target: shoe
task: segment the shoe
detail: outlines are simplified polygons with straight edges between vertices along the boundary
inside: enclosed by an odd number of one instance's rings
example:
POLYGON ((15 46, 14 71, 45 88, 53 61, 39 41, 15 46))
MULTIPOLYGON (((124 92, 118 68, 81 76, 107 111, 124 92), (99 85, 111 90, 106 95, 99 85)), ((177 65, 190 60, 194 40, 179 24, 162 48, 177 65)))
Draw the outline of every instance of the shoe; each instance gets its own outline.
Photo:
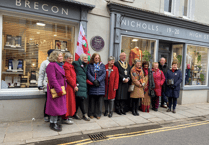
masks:
POLYGON ((136 116, 139 116, 139 114, 137 110, 135 113, 136 116))
POLYGON ((62 123, 62 124, 66 124, 71 125, 74 123, 71 118, 69 118, 65 120, 63 118, 62 123))
POLYGON ((121 113, 124 115, 126 115, 126 112, 123 110, 121 110, 121 113))
POLYGON ((155 110, 155 108, 152 108, 152 110, 155 110))
POLYGON ((60 126, 56 123, 50 123, 50 129, 51 129, 58 132, 62 131, 62 127, 58 127, 60 126))
POLYGON ((115 112, 119 115, 122 115, 121 111, 119 110, 115 112))
POLYGON ((176 110, 173 110, 173 113, 176 113, 176 110))
POLYGON ((105 111, 104 116, 107 116, 108 115, 108 111, 105 111))
POLYGON ((74 119, 81 120, 81 119, 76 113, 73 117, 74 119))
POLYGON ((86 115, 88 114, 84 114, 83 117, 84 120, 86 121, 90 121, 90 118, 86 115))
POLYGON ((90 116, 91 119, 95 118, 93 117, 95 116, 90 116))
POLYGON ((153 110, 157 112, 158 110, 158 108, 156 108, 153 110))
POLYGON ((95 117, 99 120, 101 117, 95 117))
POLYGON ((166 113, 167 112, 171 112, 171 109, 167 109, 166 113))
POLYGON ((136 114, 135 110, 132 110, 132 113, 135 117, 136 115, 136 114))
POLYGON ((166 105, 162 105, 159 107, 166 108, 168 107, 166 105))
POLYGON ((44 121, 47 122, 49 122, 49 117, 44 117, 44 121))
POLYGON ((113 113, 114 112, 110 112, 108 116, 110 119, 112 117, 113 113))

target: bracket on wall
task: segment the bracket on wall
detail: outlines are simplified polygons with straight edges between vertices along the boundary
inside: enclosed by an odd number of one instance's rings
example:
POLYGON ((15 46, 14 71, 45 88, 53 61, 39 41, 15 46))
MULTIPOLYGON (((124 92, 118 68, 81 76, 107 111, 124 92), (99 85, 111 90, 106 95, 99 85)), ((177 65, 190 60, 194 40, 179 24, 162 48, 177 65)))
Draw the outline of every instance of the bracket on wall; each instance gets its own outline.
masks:
POLYGON ((121 25, 121 24, 124 18, 125 18, 125 14, 121 14, 120 21, 120 27, 121 25))

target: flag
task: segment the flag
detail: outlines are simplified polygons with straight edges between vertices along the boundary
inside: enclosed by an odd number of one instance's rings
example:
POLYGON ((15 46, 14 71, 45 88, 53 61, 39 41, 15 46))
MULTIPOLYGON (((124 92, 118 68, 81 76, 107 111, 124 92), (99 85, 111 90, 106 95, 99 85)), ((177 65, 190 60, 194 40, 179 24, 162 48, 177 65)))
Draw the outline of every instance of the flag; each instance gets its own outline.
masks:
POLYGON ((91 58, 90 52, 88 46, 88 44, 85 34, 82 24, 80 26, 79 34, 78 38, 76 51, 75 54, 75 61, 77 61, 80 57, 81 54, 85 53, 88 57, 88 61, 90 61, 90 56, 91 58))

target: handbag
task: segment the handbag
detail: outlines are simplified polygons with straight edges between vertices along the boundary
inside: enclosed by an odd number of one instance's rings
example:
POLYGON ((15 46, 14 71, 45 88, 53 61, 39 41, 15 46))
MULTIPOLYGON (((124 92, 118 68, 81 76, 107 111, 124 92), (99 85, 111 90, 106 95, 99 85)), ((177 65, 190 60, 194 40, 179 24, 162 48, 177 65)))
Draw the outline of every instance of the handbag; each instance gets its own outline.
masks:
POLYGON ((174 85, 174 79, 168 79, 167 81, 167 85, 174 85))
MULTIPOLYGON (((53 99, 57 98, 57 97, 60 97, 57 94, 56 90, 53 88, 52 89, 50 88, 49 81, 48 81, 49 90, 50 90, 53 99)), ((66 90, 65 90, 65 86, 61 86, 61 89, 62 89, 62 95, 66 95, 66 90)), ((65 81, 64 81, 65 82, 65 81)), ((65 83, 64 84, 65 84, 65 83)))
POLYGON ((134 90, 135 85, 129 85, 128 92, 133 92, 134 90))
POLYGON ((153 97, 151 98, 155 97, 155 91, 154 90, 150 90, 150 97, 153 97))

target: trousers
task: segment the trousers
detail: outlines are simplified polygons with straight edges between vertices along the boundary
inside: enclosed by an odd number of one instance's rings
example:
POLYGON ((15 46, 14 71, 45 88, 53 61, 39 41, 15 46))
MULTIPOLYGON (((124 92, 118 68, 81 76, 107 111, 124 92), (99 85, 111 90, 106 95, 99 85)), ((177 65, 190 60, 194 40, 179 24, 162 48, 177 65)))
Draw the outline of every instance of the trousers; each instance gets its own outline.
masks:
POLYGON ((89 96, 89 100, 90 98, 89 103, 90 101, 89 106, 88 115, 90 116, 101 117, 102 111, 102 102, 103 96, 91 95, 93 96, 89 96))
POLYGON ((152 108, 153 108, 157 109, 159 106, 159 96, 156 96, 151 98, 152 108))
POLYGON ((168 97, 169 103, 169 108, 170 110, 173 104, 173 110, 177 109, 176 108, 177 100, 177 98, 172 97, 168 97))

